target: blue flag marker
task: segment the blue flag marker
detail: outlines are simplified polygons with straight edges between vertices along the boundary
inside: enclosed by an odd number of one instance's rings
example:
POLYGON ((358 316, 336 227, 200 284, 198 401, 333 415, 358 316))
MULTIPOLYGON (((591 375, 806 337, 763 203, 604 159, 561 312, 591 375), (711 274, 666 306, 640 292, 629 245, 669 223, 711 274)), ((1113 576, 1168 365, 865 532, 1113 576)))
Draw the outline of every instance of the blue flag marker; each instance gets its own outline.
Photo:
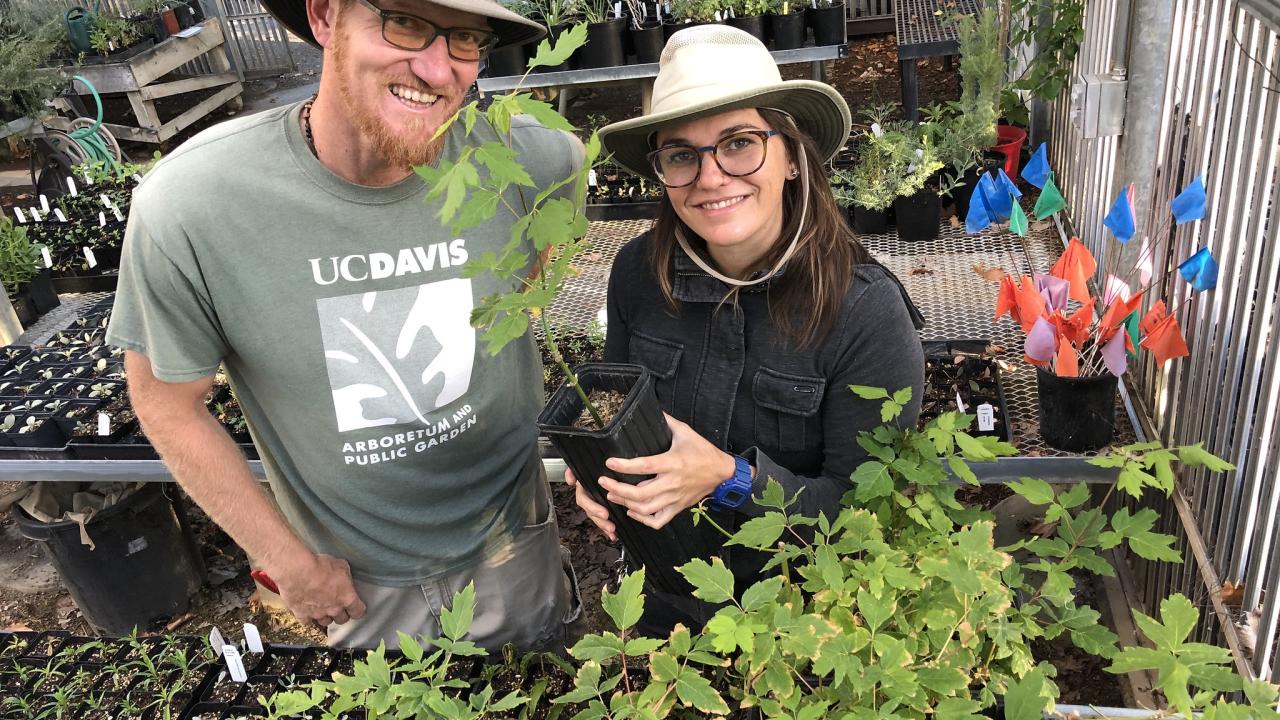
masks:
POLYGON ((1105 218, 1103 224, 1112 231, 1114 235, 1122 244, 1126 244, 1136 233, 1133 210, 1130 204, 1127 187, 1122 188, 1111 209, 1105 218))
POLYGON ((1010 219, 1012 212, 1012 207, 1014 200, 1005 184, 1009 180, 1002 170, 998 170, 999 176, 1003 181, 993 180, 990 174, 984 175, 978 186, 977 192, 982 192, 986 200, 993 222, 1004 221, 1010 219))
POLYGON ((1204 247, 1178 266, 1179 272, 1195 291, 1203 291, 1210 290, 1216 287, 1218 271, 1218 266, 1209 249, 1204 247))
POLYGON ((1030 183, 1038 188, 1043 188, 1049 175, 1050 169, 1047 160, 1047 143, 1041 143, 1025 167, 1021 170, 1021 176, 1030 183))
POLYGON ((972 193, 968 210, 965 219, 966 234, 977 234, 992 224, 992 218, 980 186, 972 193))
POLYGON ((1201 177, 1197 176, 1179 195, 1172 200, 1170 206, 1175 218, 1176 224, 1180 225, 1186 222, 1202 219, 1206 216, 1206 198, 1204 185, 1201 177))

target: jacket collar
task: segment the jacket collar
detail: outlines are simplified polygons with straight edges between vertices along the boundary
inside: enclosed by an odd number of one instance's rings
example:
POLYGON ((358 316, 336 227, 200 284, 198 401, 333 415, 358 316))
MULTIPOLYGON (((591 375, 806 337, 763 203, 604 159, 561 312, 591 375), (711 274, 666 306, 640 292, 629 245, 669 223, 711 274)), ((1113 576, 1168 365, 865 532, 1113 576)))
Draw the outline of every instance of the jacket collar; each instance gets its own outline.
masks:
MULTIPOLYGON (((674 273, 672 288, 672 294, 675 299, 682 302, 721 302, 732 288, 727 284, 709 275, 695 264, 693 260, 679 246, 675 246, 673 259, 674 273)), ((774 278, 780 277, 785 271, 784 267, 770 279, 752 286, 743 288, 742 292, 751 293, 767 291, 774 278)), ((753 280, 762 276, 766 270, 758 270, 746 279, 753 280)))

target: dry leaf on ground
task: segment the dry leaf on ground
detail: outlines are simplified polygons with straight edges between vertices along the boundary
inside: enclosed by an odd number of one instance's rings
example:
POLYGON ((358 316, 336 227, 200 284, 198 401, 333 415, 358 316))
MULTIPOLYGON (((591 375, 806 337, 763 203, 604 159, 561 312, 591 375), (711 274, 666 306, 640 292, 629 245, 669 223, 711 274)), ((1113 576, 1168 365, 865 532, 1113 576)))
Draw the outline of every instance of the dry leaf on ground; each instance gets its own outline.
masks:
POLYGON ((987 280, 993 282, 999 282, 1008 275, 1002 268, 994 266, 992 267, 987 267, 979 263, 972 266, 975 273, 987 280))

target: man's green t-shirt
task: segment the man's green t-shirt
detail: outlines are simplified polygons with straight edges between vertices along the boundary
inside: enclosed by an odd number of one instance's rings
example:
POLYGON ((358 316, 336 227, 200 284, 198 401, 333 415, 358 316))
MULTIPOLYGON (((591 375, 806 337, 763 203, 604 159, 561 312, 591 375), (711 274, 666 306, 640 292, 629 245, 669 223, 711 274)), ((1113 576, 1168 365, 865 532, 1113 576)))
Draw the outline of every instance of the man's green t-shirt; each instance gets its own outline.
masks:
MULTIPOLYGON (((244 409, 275 496, 286 518, 314 550, 349 560, 356 578, 383 585, 405 585, 470 566, 499 550, 524 523, 539 472, 534 420, 541 405, 541 370, 536 346, 529 334, 490 357, 468 319, 480 298, 515 287, 513 278, 463 277, 463 264, 508 243, 513 219, 500 205, 496 218, 456 236, 436 219, 437 204, 422 202, 427 188, 416 175, 388 188, 356 186, 332 174, 310 152, 298 126, 300 104, 223 123, 194 137, 153 169, 134 194, 108 342, 147 355, 157 379, 183 383, 212 375, 223 362, 244 409)), ((519 117, 512 132, 522 162, 541 189, 580 167, 581 149, 570 136, 519 117)), ((442 158, 457 158, 466 141, 458 123, 448 132, 442 158)))

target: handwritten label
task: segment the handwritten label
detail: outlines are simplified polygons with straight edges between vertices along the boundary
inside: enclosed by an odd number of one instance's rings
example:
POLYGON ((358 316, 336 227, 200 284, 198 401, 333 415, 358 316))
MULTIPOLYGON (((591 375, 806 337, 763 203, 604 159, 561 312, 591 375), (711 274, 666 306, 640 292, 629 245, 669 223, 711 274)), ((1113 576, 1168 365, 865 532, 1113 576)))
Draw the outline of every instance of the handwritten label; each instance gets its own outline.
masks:
POLYGON ((614 14, 615 18, 622 18, 622 2, 614 2, 614 14))
POLYGON ((99 198, 101 203, 104 207, 108 208, 112 207, 112 203, 110 199, 106 193, 100 193, 99 198))
POLYGON ((124 218, 121 213, 118 207, 113 204, 110 207, 110 208, 114 216, 118 222, 123 222, 124 218))
POLYGON ((232 680, 239 683, 243 683, 247 681, 247 675, 241 657, 237 648, 232 645, 224 645, 222 648, 222 654, 226 662, 232 680))
POLYGON ((994 410, 993 406, 988 403, 984 403, 977 406, 976 409, 978 428, 981 431, 994 431, 995 427, 994 410))
POLYGON ((220 631, 217 627, 213 627, 210 632, 208 639, 212 648, 217 651, 226 644, 220 631))
POLYGON ((77 196, 77 188, 73 178, 70 176, 66 177, 69 194, 73 197, 77 196))
POLYGON ((244 631, 246 646, 250 652, 261 653, 265 652, 263 646, 259 631, 253 623, 244 623, 243 627, 244 631))
POLYGON ((65 223, 67 222, 67 218, 65 216, 62 212, 60 208, 54 208, 54 215, 60 222, 65 223))
POLYGON ((83 253, 89 268, 93 268, 97 266, 97 261, 92 249, 87 246, 83 248, 83 253))
POLYGON ((110 425, 111 419, 109 415, 105 413, 98 413, 97 418, 97 434, 100 436, 108 436, 111 434, 110 425))
POLYGON ((52 261, 50 252, 48 247, 42 247, 41 252, 45 268, 52 268, 52 261))
POLYGON ((962 413, 967 411, 967 407, 963 401, 959 392, 957 390, 956 397, 956 401, 958 410, 962 413))
POLYGON ((39 212, 36 208, 28 208, 34 222, 41 222, 42 218, 39 212))
POLYGON ((20 224, 26 224, 27 221, 25 216, 22 211, 20 207, 14 207, 14 212, 20 224))
POLYGON ((47 198, 44 194, 40 194, 39 199, 41 207, 42 212, 46 214, 50 212, 50 206, 47 198))
POLYGON ((590 169, 588 175, 588 185, 591 187, 596 187, 598 184, 598 177, 596 172, 594 169, 590 169))
POLYGON ((99 219, 99 227, 105 227, 106 223, 105 213, 101 211, 98 213, 99 219))

